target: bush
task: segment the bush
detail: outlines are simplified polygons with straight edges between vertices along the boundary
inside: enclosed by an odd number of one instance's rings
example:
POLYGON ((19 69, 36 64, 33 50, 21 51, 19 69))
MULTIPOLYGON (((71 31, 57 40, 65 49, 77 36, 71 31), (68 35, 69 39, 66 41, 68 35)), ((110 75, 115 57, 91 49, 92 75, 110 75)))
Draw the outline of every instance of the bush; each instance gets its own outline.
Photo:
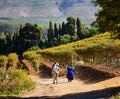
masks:
POLYGON ((23 58, 27 59, 30 63, 31 62, 34 67, 36 71, 39 71, 39 68, 41 64, 42 59, 40 54, 37 54, 36 51, 28 51, 23 53, 23 58))
POLYGON ((6 68, 8 61, 8 60, 7 56, 3 55, 1 55, 0 58, 0 67, 2 67, 6 68))
POLYGON ((16 53, 10 53, 8 56, 8 66, 12 67, 13 68, 17 68, 18 61, 19 63, 18 57, 16 53))
POLYGON ((34 88, 34 84, 31 79, 25 71, 21 70, 9 70, 8 74, 6 74, 4 80, 0 81, 0 95, 15 95, 19 94, 22 90, 32 90, 30 89, 34 88))
POLYGON ((6 69, 4 68, 0 68, 0 81, 1 83, 4 79, 5 81, 6 75, 6 69))
POLYGON ((120 99, 120 95, 119 95, 114 98, 116 99, 120 99))

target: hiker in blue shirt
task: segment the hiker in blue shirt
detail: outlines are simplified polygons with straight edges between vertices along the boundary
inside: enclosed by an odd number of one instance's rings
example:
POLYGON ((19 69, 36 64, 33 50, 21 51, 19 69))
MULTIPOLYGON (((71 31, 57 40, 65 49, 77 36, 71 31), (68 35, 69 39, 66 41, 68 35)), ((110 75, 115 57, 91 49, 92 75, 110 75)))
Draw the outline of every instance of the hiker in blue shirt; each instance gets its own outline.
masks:
POLYGON ((67 68, 67 76, 68 82, 73 82, 71 81, 75 78, 74 77, 75 70, 72 64, 67 68))

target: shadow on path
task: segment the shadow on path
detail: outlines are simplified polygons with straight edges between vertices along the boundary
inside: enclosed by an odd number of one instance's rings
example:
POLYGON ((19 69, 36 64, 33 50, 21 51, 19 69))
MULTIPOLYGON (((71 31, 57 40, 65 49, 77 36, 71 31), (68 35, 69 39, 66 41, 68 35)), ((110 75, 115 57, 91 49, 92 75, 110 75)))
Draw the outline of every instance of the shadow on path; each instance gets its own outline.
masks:
MULTIPOLYGON (((52 74, 52 62, 48 62, 44 61, 42 63, 42 67, 41 65, 40 70, 39 76, 42 78, 51 78, 52 76, 51 72, 52 74)), ((60 77, 65 75, 65 69, 60 68, 60 74, 59 75, 60 77)))
POLYGON ((51 72, 52 71, 51 68, 43 64, 40 68, 40 71, 39 76, 42 78, 51 78, 52 77, 51 72))
MULTIPOLYGON (((88 66, 81 66, 76 69, 76 74, 75 74, 77 78, 78 78, 86 84, 90 84, 95 83, 106 80, 107 79, 109 79, 115 77, 115 74, 110 73, 96 69, 93 68, 88 66)), ((42 78, 51 78, 52 77, 51 73, 52 69, 51 71, 51 65, 53 65, 47 62, 43 62, 45 63, 40 67, 40 71, 39 76, 42 78)), ((64 74, 63 77, 65 74, 65 71, 66 70, 62 70, 62 71, 60 74, 63 74, 64 74), (61 73, 63 72, 64 72, 64 73, 61 73)))
POLYGON ((49 96, 35 97, 25 97, 27 98, 23 97, 25 98, 17 97, 8 96, 6 97, 0 97, 0 99, 114 99, 113 96, 117 95, 118 91, 119 88, 120 90, 120 87, 112 87, 114 88, 109 88, 101 90, 86 92, 80 93, 68 94, 61 96, 49 96))
POLYGON ((84 83, 89 84, 96 83, 100 81, 101 81, 115 77, 115 75, 110 73, 101 71, 93 68, 92 67, 84 66, 79 66, 81 67, 77 68, 76 73, 77 78, 78 78, 84 82, 84 83))
MULTIPOLYGON (((99 70, 92 67, 86 66, 81 66, 77 68, 76 71, 76 77, 83 81, 85 84, 90 84, 95 83, 108 79, 115 77, 115 74, 99 70)), ((48 78, 52 77, 51 73, 52 69, 51 71, 52 63, 44 61, 43 60, 43 65, 40 69, 40 75, 39 73, 40 77, 47 78, 48 78)), ((62 69, 61 68, 60 76, 65 76, 66 72, 64 68, 64 70, 62 69)))

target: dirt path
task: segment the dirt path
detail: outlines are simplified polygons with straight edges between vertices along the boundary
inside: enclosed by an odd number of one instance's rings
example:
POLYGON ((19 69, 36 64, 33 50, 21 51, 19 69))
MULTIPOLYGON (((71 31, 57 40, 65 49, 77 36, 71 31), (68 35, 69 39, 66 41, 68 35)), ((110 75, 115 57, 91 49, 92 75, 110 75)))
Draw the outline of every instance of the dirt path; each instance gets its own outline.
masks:
MULTIPOLYGON (((88 92, 95 92, 95 91, 97 92, 98 90, 102 90, 113 87, 116 87, 120 86, 120 77, 117 77, 103 81, 97 83, 91 84, 84 84, 81 80, 75 79, 73 82, 69 83, 67 82, 66 78, 60 77, 59 80, 59 84, 52 84, 52 78, 45 78, 43 79, 42 77, 42 79, 36 76, 31 76, 31 77, 36 84, 36 88, 33 90, 27 93, 24 93, 20 95, 23 97, 35 97, 50 96, 61 96, 69 94, 83 93, 88 92)), ((109 95, 108 94, 109 93, 104 93, 105 98, 106 96, 106 95, 110 96, 110 92, 109 95)), ((103 93, 99 93, 99 95, 101 94, 102 97, 102 94, 103 93)), ((97 99, 92 97, 91 99, 94 98, 92 99, 97 99)), ((92 95, 95 96, 95 95, 96 94, 92 95)), ((79 98, 74 98, 77 99, 79 98)), ((110 99, 112 99, 111 97, 110 99)))
MULTIPOLYGON (((116 77, 115 75, 102 70, 102 72, 98 67, 97 69, 95 68, 85 66, 81 66, 78 70, 76 74, 77 74, 77 79, 73 80, 73 82, 69 83, 68 83, 66 78, 64 76, 60 77, 59 78, 59 83, 57 84, 52 84, 52 80, 53 81, 50 75, 51 73, 51 63, 47 62, 44 62, 44 65, 46 65, 42 67, 39 76, 37 75, 30 75, 32 79, 36 84, 36 85, 35 89, 29 92, 23 92, 20 96, 20 97, 34 99, 47 99, 54 98, 56 99, 56 97, 60 99, 113 99, 114 91, 116 91, 116 88, 120 87, 120 76, 118 76, 116 77)), ((31 67, 29 64, 29 68, 31 67)), ((61 72, 62 73, 63 69, 61 72)))

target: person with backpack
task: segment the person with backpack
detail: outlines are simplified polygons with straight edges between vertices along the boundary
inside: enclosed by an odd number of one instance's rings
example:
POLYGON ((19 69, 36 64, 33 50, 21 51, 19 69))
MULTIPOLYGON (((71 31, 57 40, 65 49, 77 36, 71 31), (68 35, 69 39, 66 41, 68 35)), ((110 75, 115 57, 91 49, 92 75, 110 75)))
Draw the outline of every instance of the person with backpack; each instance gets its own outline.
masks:
POLYGON ((72 82, 72 81, 74 78, 75 70, 72 64, 67 68, 67 75, 66 76, 68 80, 68 82, 72 82))
POLYGON ((57 84, 58 82, 59 70, 59 63, 58 63, 54 64, 54 66, 52 68, 52 74, 53 80, 53 84, 57 84))
POLYGON ((54 61, 54 63, 52 65, 52 70, 54 66, 54 65, 58 62, 54 61))

